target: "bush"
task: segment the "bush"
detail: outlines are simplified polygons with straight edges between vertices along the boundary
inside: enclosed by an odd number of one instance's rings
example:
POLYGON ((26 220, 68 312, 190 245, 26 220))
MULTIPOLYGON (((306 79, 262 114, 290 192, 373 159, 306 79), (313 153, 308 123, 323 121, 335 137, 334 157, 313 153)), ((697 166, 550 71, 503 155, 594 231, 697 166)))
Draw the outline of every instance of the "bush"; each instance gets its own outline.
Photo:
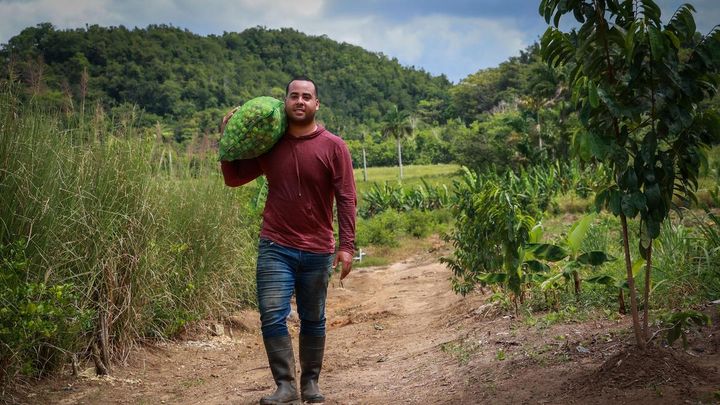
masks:
POLYGON ((19 240, 12 244, 0 247, 0 380, 5 385, 19 373, 27 375, 41 375, 54 368, 61 362, 63 351, 72 351, 78 348, 81 336, 88 333, 92 312, 88 310, 81 310, 77 303, 78 296, 76 286, 71 283, 48 285, 33 275, 28 273, 28 260, 25 254, 26 241, 19 240))
POLYGON ((406 227, 406 219, 403 214, 397 212, 392 210, 387 210, 369 219, 358 221, 356 236, 357 244, 359 246, 375 245, 382 246, 395 247, 399 246, 399 238, 404 235, 406 227))
POLYGON ((406 213, 405 216, 406 233, 416 238, 423 238, 428 236, 434 229, 437 224, 434 215, 430 211, 411 210, 406 213))

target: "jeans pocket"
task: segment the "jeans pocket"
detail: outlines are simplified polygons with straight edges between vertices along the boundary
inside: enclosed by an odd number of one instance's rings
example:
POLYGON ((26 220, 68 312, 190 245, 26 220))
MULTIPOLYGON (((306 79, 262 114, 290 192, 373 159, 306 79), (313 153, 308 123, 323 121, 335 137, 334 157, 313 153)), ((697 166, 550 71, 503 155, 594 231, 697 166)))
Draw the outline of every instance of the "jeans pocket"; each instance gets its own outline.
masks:
POLYGON ((258 246, 261 247, 271 247, 276 243, 266 238, 261 238, 260 237, 258 246))

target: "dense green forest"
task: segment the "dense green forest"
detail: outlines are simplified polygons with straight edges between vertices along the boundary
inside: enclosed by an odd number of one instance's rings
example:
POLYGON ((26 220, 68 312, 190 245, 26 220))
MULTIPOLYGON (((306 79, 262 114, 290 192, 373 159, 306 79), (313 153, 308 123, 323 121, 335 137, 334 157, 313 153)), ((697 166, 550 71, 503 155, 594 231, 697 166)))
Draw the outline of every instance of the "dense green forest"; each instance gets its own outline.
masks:
POLYGON ((397 105, 401 109, 412 109, 420 103, 437 108, 436 115, 441 118, 448 97, 449 81, 444 77, 434 77, 423 71, 401 66, 396 59, 366 51, 359 47, 334 41, 324 36, 312 37, 291 29, 271 30, 259 27, 246 30, 204 37, 171 26, 152 25, 144 29, 91 26, 83 29, 58 30, 46 23, 25 30, 11 39, 1 52, 4 66, 12 65, 29 86, 45 86, 43 97, 61 106, 66 96, 100 102, 112 109, 128 108, 131 103, 143 109, 142 124, 151 125, 158 121, 177 126, 175 130, 179 140, 217 128, 217 115, 258 95, 283 96, 285 84, 295 75, 308 75, 318 83, 323 106, 322 115, 328 126, 337 129, 349 128, 360 122, 379 121, 390 106, 397 105))
POLYGON ((312 37, 291 29, 274 30, 258 27, 241 32, 205 37, 172 26, 152 25, 143 29, 136 28, 91 26, 72 30, 57 30, 49 22, 25 29, 7 42, 0 51, 4 77, 11 75, 24 84, 28 96, 69 113, 96 114, 98 109, 152 131, 179 145, 187 145, 200 138, 216 139, 219 120, 228 109, 258 95, 282 96, 286 82, 295 75, 304 74, 317 80, 322 107, 318 115, 328 128, 348 140, 357 168, 361 165, 364 148, 367 166, 388 166, 398 163, 397 142, 401 142, 403 162, 421 164, 455 162, 478 168, 492 165, 516 167, 548 157, 563 158, 568 156, 574 123, 566 105, 568 95, 562 84, 562 74, 539 61, 538 45, 531 46, 497 67, 480 70, 454 85, 443 76, 433 76, 422 70, 403 66, 395 59, 322 36, 312 37), (394 110, 410 131, 399 134, 386 125, 394 110))

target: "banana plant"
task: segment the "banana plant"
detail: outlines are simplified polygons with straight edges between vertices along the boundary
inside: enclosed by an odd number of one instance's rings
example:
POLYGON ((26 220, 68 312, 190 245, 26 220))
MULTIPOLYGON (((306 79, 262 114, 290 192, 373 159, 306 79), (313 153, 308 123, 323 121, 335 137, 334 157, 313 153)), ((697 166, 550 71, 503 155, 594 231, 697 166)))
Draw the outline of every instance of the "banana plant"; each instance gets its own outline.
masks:
POLYGON ((562 271, 548 278, 541 283, 541 288, 546 289, 555 284, 561 279, 572 280, 574 284, 574 290, 576 297, 580 295, 581 283, 580 270, 588 266, 597 267, 616 259, 604 251, 583 251, 582 244, 587 237, 595 214, 590 214, 581 218, 573 224, 566 238, 558 244, 546 243, 530 243, 524 248, 533 255, 536 259, 553 263, 562 263, 562 271))

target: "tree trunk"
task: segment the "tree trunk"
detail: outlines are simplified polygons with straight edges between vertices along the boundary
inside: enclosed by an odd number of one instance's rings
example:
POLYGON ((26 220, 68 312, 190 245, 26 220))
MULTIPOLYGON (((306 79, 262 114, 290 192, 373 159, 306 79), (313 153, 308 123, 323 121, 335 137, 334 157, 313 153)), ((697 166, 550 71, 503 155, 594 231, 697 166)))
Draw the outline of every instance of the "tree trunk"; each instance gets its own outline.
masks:
POLYGON ((646 342, 649 336, 648 323, 649 301, 649 293, 651 285, 651 281, 652 255, 652 241, 647 251, 647 257, 645 277, 644 303, 643 314, 643 338, 646 342))
POLYGON ((96 371, 96 375, 109 375, 109 370, 103 362, 101 358, 100 351, 96 341, 92 342, 91 352, 92 358, 94 362, 96 371))
POLYGON ((579 272, 577 270, 573 272, 574 286, 575 293, 577 301, 578 299, 579 301, 580 289, 581 281, 579 276, 579 272))
POLYGON ((367 182, 368 178, 367 173, 366 156, 366 152, 364 144, 362 148, 363 164, 363 181, 366 182, 367 182))
POLYGON ((619 287, 619 292, 618 296, 619 302, 619 313, 625 315, 627 311, 624 296, 623 289, 619 287))
POLYGON ((541 131, 541 130, 540 109, 538 107, 537 114, 537 123, 538 141, 539 151, 541 152, 543 148, 543 143, 541 131))
POLYGON ((625 262, 627 274, 627 279, 630 292, 631 310, 633 322, 633 328, 637 344, 640 350, 645 350, 645 340, 642 338, 638 313, 637 299, 631 261, 629 244, 627 219, 625 215, 621 213, 620 217, 621 219, 623 238, 623 247, 625 258, 625 262))
POLYGON ((398 157, 400 176, 400 180, 404 179, 403 178, 403 169, 402 162, 401 143, 401 138, 399 137, 398 136, 397 141, 398 157))

